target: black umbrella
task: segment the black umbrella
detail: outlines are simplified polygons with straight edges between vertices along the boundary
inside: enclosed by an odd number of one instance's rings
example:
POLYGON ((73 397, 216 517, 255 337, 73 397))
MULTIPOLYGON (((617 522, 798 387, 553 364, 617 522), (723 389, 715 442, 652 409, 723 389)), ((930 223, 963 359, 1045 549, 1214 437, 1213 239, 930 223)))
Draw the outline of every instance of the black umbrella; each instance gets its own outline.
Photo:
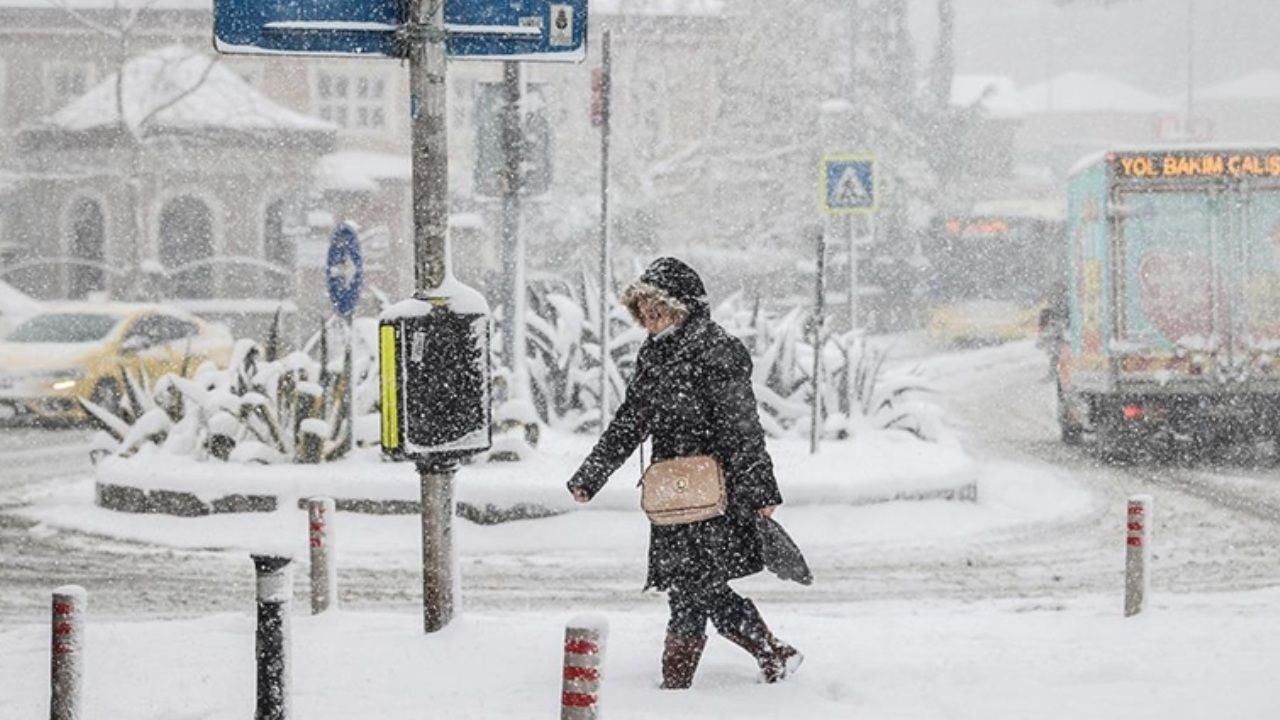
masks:
POLYGON ((777 521, 770 518, 760 517, 757 522, 762 538, 764 561, 766 568, 781 579, 794 581, 803 585, 810 585, 813 580, 812 574, 800 549, 777 521))

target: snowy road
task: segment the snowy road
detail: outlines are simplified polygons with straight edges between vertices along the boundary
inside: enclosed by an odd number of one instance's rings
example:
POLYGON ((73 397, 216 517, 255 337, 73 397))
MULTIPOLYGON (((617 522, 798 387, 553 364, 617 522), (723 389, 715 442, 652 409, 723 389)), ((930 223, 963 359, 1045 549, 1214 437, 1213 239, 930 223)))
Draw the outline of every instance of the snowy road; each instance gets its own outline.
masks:
MULTIPOLYGON (((1241 590, 1280 584, 1280 483, 1275 470, 1245 466, 1119 468, 1097 465, 1086 449, 1066 448, 1056 441, 1051 384, 1043 380, 1045 358, 1028 343, 909 359, 934 381, 949 419, 980 466, 980 486, 1033 497, 1048 484, 1080 493, 1080 509, 1047 521, 1012 523, 940 542, 924 532, 918 540, 868 541, 846 546, 816 548, 809 552, 817 582, 806 588, 760 576, 742 583, 745 589, 763 602, 824 606, 885 599, 946 599, 1027 598, 1052 607, 1056 600, 1085 594, 1118 593, 1122 576, 1124 502, 1135 491, 1155 495, 1154 590, 1175 592, 1241 590)), ((47 590, 66 581, 92 585, 94 612, 104 615, 189 615, 241 608, 252 593, 252 570, 240 552, 171 550, 52 529, 15 516, 12 510, 88 473, 87 432, 0 431, 0 622, 29 621, 47 614, 47 590)), ((475 609, 532 610, 587 605, 601 609, 662 605, 663 596, 639 593, 644 574, 642 554, 470 554, 460 547, 464 606, 475 609)), ((420 601, 420 578, 413 566, 340 569, 341 602, 348 608, 414 608, 420 601)), ((784 522, 795 525, 808 521, 804 508, 784 509, 784 522)), ((863 522, 874 510, 850 510, 850 522, 863 522)), ((896 515, 909 524, 915 511, 898 509, 896 515)))
POLYGON ((84 474, 90 467, 88 453, 88 433, 81 431, 58 431, 21 428, 1 428, 0 433, 0 508, 28 501, 33 493, 37 494, 47 488, 50 483, 84 474))
MULTIPOLYGON (((1057 441, 1053 384, 1044 378, 1046 360, 1026 342, 929 360, 928 369, 937 375, 951 423, 964 435, 969 452, 987 463, 1013 463, 1027 467, 1047 466, 1083 485, 1093 496, 1093 510, 1062 524, 1029 528, 980 541, 968 549, 985 551, 985 561, 1017 571, 1008 578, 1009 594, 1052 592, 1057 585, 1084 591, 1107 591, 1120 581, 1125 503, 1130 494, 1145 493, 1155 496, 1154 590, 1207 591, 1256 588, 1280 583, 1280 476, 1275 469, 1241 463, 1190 468, 1158 465, 1115 467, 1096 462, 1087 447, 1069 448, 1057 441), (1037 566, 1048 572, 1052 585, 1026 581, 1037 566)), ((983 584, 999 591, 999 576, 983 584)))
POLYGON ((28 620, 48 614, 48 591, 62 584, 73 583, 94 587, 94 609, 106 616, 153 612, 180 613, 229 610, 239 606, 236 598, 252 592, 252 576, 237 572, 237 563, 213 553, 185 553, 48 528, 15 515, 11 511, 90 473, 88 431, 55 431, 6 428, 0 431, 0 621, 28 620))

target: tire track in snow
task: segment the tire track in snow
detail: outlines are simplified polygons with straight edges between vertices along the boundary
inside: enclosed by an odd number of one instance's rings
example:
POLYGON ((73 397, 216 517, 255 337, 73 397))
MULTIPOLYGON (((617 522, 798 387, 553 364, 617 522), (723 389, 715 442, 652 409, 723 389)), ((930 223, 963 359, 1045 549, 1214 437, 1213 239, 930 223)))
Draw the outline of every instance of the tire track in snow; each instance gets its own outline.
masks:
POLYGON ((1242 489, 1215 480, 1209 475, 1187 471, 1167 471, 1139 470, 1134 474, 1139 474, 1149 483, 1171 489, 1212 503, 1222 508, 1280 525, 1280 502, 1260 492, 1248 493, 1242 489))

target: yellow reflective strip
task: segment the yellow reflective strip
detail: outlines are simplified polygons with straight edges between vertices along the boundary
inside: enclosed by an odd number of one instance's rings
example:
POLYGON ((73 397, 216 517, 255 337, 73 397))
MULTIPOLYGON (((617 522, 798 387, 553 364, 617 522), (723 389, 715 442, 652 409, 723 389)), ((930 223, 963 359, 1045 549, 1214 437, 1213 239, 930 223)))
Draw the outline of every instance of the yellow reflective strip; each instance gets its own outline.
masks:
POLYGON ((393 449, 399 447, 397 388, 396 331, 394 326, 381 326, 380 331, 380 370, 381 394, 382 445, 386 448, 393 449))

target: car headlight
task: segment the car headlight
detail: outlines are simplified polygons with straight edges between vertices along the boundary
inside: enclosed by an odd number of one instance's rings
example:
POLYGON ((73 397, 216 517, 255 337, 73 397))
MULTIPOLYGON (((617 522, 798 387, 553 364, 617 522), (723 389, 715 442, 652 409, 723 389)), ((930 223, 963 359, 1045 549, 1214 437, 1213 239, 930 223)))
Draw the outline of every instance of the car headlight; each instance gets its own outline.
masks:
POLYGON ((50 382, 50 389, 57 391, 61 391, 69 389, 75 386, 85 375, 84 370, 79 368, 70 368, 50 372, 45 374, 46 379, 50 382))

